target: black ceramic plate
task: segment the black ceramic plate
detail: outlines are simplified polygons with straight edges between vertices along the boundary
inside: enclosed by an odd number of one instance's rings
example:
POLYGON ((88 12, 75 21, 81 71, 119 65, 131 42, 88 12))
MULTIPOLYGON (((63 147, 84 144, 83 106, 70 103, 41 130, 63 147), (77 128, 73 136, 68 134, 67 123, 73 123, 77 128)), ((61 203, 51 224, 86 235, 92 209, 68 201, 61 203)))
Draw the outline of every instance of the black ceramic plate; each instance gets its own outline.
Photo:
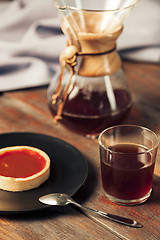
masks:
POLYGON ((72 195, 80 188, 86 179, 87 175, 87 165, 85 160, 82 154, 74 147, 66 142, 56 138, 46 135, 39 134, 33 133, 16 133, 12 133, 0 134, 0 148, 9 146, 22 145, 26 145, 36 147, 46 152, 49 156, 51 160, 51 173, 49 179, 39 187, 28 191, 20 192, 11 192, 0 190, 0 212, 9 213, 21 212, 37 210, 47 207, 38 201, 39 197, 46 194, 57 192, 61 192, 66 193, 72 195))

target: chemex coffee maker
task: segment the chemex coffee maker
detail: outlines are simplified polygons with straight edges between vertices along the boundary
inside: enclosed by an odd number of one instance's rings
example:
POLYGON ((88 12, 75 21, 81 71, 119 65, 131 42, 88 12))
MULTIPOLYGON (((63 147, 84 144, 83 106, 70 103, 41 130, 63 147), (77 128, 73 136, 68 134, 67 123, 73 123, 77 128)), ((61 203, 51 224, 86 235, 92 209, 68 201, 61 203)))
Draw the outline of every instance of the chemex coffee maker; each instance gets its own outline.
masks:
POLYGON ((123 29, 123 23, 135 5, 137 4, 138 0, 91 0, 55 0, 55 4, 58 10, 59 16, 61 20, 61 28, 66 37, 66 45, 60 56, 60 62, 61 70, 53 79, 48 89, 48 96, 49 106, 52 113, 55 124, 59 122, 63 124, 70 129, 94 138, 97 135, 105 128, 118 123, 127 113, 132 105, 132 101, 125 76, 121 68, 122 62, 116 50, 116 42, 123 29))

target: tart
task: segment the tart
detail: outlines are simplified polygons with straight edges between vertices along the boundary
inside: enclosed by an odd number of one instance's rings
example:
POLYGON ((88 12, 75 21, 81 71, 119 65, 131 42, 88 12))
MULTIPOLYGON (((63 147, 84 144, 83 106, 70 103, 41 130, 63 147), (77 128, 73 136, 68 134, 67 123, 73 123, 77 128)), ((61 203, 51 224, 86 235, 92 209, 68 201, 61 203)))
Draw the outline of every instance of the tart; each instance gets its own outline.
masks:
POLYGON ((8 147, 0 149, 0 189, 1 189, 14 192, 20 191, 24 191, 39 187, 42 183, 43 183, 49 178, 50 172, 50 159, 48 155, 46 153, 39 149, 34 147, 26 146, 11 146, 13 147, 8 147))

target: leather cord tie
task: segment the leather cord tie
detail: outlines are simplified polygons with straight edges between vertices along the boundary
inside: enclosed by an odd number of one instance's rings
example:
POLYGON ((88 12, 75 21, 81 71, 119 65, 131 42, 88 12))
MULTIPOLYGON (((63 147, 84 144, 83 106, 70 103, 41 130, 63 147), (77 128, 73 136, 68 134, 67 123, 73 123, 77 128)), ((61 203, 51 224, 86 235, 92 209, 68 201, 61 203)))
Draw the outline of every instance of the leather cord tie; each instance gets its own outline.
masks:
POLYGON ((54 116, 54 122, 57 123, 59 119, 60 121, 62 118, 62 113, 64 105, 66 101, 68 95, 68 91, 70 87, 72 79, 74 72, 74 66, 78 65, 77 64, 77 57, 80 56, 94 56, 103 55, 111 53, 116 50, 116 46, 115 46, 110 50, 104 52, 94 53, 87 53, 79 52, 77 48, 75 46, 72 45, 68 46, 67 46, 61 54, 60 57, 61 73, 60 73, 58 86, 55 94, 52 95, 52 104, 56 104, 57 102, 57 100, 60 94, 62 81, 63 79, 64 72, 64 68, 67 67, 70 69, 70 77, 69 82, 65 91, 64 94, 63 98, 60 103, 58 107, 56 116, 54 116))

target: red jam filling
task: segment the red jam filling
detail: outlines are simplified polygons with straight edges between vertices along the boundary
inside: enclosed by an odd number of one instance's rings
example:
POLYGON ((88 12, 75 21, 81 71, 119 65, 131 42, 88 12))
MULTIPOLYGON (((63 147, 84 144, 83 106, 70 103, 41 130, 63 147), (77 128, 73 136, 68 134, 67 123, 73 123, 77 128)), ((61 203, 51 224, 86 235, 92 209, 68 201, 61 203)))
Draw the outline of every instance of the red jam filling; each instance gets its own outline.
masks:
POLYGON ((45 158, 38 153, 28 149, 18 149, 20 150, 9 151, 4 153, 0 155, 0 175, 7 177, 22 178, 28 177, 39 172, 45 167, 46 163, 46 162, 45 158))

